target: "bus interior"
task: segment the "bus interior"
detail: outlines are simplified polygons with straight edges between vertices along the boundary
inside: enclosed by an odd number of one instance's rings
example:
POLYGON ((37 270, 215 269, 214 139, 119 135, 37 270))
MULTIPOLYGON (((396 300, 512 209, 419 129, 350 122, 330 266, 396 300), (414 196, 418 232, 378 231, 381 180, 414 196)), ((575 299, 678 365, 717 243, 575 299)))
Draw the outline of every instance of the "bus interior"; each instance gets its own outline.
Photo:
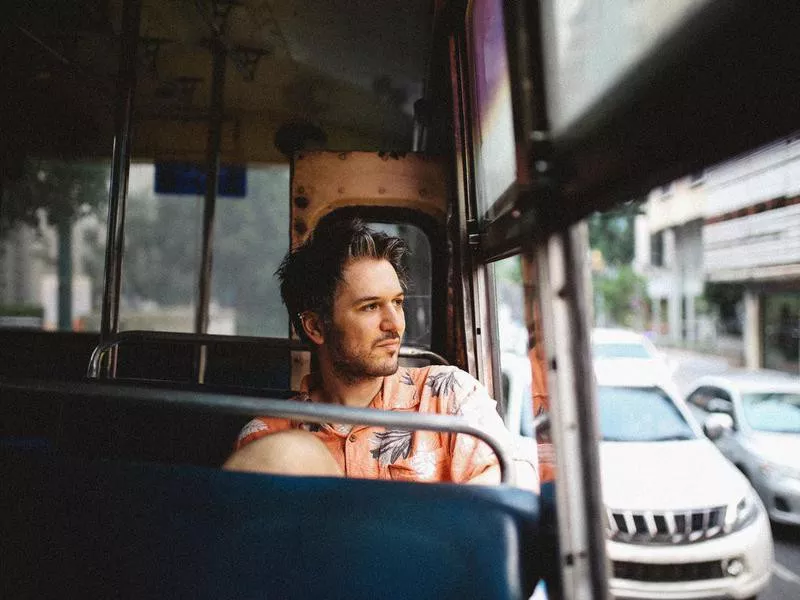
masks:
MULTIPOLYGON (((0 240, 4 244, 0 302, 14 318, 0 317, 0 435, 4 472, 3 597, 528 598, 543 578, 551 598, 607 598, 607 575, 597 459, 597 419, 589 354, 588 250, 583 219, 680 176, 795 131, 799 122, 800 12, 792 2, 647 2, 633 10, 626 1, 494 0, 8 0, 0 27, 4 84, 0 109, 0 240), (271 410, 319 420, 363 418, 343 412, 307 414, 288 400, 309 368, 310 352, 292 333, 272 276, 285 252, 306 240, 318 222, 328 216, 355 216, 408 240, 413 250, 408 333, 400 356, 408 365, 451 364, 470 372, 490 390, 513 433, 539 438, 542 496, 509 486, 485 487, 263 476, 220 471, 238 432, 250 417, 271 410), (503 346, 500 271, 512 260, 523 363, 505 363, 503 346), (522 387, 503 368, 530 371, 522 387)), ((458 426, 443 419, 406 424, 442 430, 458 426)))

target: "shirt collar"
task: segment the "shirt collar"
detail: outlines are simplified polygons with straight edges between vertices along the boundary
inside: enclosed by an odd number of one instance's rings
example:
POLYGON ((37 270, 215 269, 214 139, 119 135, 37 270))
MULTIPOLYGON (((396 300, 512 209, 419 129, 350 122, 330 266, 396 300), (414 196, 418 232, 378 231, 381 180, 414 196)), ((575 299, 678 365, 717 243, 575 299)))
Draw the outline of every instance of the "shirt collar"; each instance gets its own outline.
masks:
MULTIPOLYGON (((383 377, 383 384, 379 392, 368 406, 370 408, 385 410, 409 410, 416 407, 421 403, 416 383, 407 369, 401 366, 393 375, 383 377), (392 399, 387 403, 386 398, 392 399)), ((318 384, 318 378, 314 373, 309 373, 302 378, 300 386, 300 394, 310 400, 310 393, 318 384)))

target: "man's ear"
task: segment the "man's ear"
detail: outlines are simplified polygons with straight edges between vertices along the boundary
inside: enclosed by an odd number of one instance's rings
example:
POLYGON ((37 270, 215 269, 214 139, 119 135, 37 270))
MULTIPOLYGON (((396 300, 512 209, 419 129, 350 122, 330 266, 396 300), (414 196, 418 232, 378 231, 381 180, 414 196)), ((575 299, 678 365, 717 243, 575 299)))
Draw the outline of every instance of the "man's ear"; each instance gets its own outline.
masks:
POLYGON ((324 329, 322 324, 322 320, 315 312, 307 311, 300 316, 301 324, 306 335, 314 344, 319 346, 324 343, 324 329))

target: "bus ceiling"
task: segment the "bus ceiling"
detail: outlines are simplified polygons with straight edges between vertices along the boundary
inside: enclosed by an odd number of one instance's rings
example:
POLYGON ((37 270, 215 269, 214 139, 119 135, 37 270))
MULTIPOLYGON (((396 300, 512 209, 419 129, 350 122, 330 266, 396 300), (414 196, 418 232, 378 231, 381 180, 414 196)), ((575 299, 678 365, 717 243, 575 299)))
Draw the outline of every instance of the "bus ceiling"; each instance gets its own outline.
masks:
POLYGON ((0 157, 53 156, 68 158, 106 158, 111 155, 124 2, 140 4, 132 156, 134 160, 163 160, 204 161, 215 56, 221 54, 226 62, 221 160, 228 163, 285 162, 287 157, 273 143, 281 126, 298 124, 290 135, 303 135, 303 126, 317 128, 328 147, 339 149, 411 150, 414 102, 422 95, 434 12, 431 0, 389 0, 381 2, 379 12, 370 0, 331 2, 324 0, 80 0, 53 2, 46 0, 13 0, 5 5, 2 43, 6 102, 0 110, 0 124, 4 133, 0 157))
MULTIPOLYGON (((435 29, 434 14, 445 5, 463 13, 468 4, 461 1, 385 0, 377 6, 368 0, 329 2, 325 0, 118 0, 13 0, 5 3, 2 30, 4 102, 0 110, 0 161, 5 175, 15 173, 25 156, 56 156, 66 158, 108 158, 112 148, 123 4, 141 4, 133 118, 135 125, 132 149, 133 160, 178 160, 205 161, 214 54, 223 51, 227 61, 220 159, 226 163, 286 161, 273 141, 282 125, 310 123, 323 133, 320 144, 332 149, 412 150, 414 101, 422 96, 436 31, 449 32, 464 24, 435 29)), ((800 95, 800 46, 796 42, 800 14, 795 1, 772 2, 684 0, 687 17, 646 42, 646 51, 606 87, 587 107, 563 124, 553 117, 566 67, 552 69, 558 13, 570 7, 558 0, 507 4, 508 24, 512 85, 519 86, 527 79, 549 106, 528 124, 544 130, 549 147, 545 150, 530 141, 531 130, 517 129, 517 143, 533 174, 536 162, 547 161, 556 193, 543 201, 522 176, 503 212, 529 216, 525 226, 515 228, 522 237, 538 227, 543 234, 580 219, 593 210, 641 195, 656 185, 794 131, 800 123, 800 105, 792 100, 800 95), (541 76, 532 75, 531 62, 519 61, 514 39, 527 39, 539 57, 541 76)), ((487 252, 499 256, 517 243, 489 230, 487 252)), ((515 117, 532 107, 516 101, 515 117)))

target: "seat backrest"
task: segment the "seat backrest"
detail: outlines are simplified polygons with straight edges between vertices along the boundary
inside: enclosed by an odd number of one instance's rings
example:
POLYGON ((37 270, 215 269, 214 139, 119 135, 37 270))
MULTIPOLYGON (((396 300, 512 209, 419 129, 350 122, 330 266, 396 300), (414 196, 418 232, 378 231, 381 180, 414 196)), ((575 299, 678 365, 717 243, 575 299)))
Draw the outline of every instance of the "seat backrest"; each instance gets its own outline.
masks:
POLYGON ((178 406, 158 406, 100 399, 87 393, 91 388, 106 385, 121 389, 140 390, 154 389, 204 392, 276 399, 289 399, 296 393, 283 389, 257 389, 225 385, 164 382, 98 382, 93 380, 67 385, 62 393, 38 389, 34 380, 14 381, 0 378, 0 442, 3 446, 57 451, 74 457, 105 458, 214 466, 220 465, 232 452, 236 436, 251 417, 208 410, 185 410, 178 406))
POLYGON ((75 460, 5 449, 3 490, 6 525, 1 597, 69 597, 194 598, 337 598, 494 599, 529 598, 535 585, 538 512, 536 495, 518 489, 319 478, 284 477, 225 472, 206 468, 75 460))

